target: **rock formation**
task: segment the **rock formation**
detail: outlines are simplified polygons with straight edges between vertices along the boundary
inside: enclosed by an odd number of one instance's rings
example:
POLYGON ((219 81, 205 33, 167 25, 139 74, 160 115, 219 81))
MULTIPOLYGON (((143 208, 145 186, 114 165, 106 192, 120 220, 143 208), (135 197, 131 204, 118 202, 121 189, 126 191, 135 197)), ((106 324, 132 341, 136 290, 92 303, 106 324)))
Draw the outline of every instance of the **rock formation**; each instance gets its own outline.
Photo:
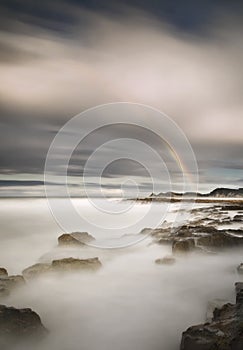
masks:
POLYGON ((47 333, 46 327, 44 327, 38 314, 28 308, 24 309, 17 309, 13 307, 8 307, 4 305, 0 305, 0 348, 4 350, 11 349, 16 344, 20 345, 23 342, 29 340, 33 341, 34 343, 47 333))
POLYGON ((85 270, 96 270, 102 266, 100 261, 99 261, 98 257, 93 257, 95 258, 83 259, 65 258, 52 261, 51 268, 56 271, 85 270))
POLYGON ((22 271, 24 278, 25 276, 26 280, 32 279, 43 275, 47 273, 65 271, 80 270, 78 271, 85 270, 96 270, 102 266, 102 265, 98 257, 91 258, 85 259, 78 259, 70 257, 66 258, 53 260, 51 263, 38 263, 31 266, 22 271))
POLYGON ((9 276, 5 274, 0 276, 0 297, 9 295, 12 290, 17 287, 25 284, 25 281, 22 275, 9 276))
POLYGON ((94 239, 95 238, 88 233, 86 232, 74 232, 72 233, 65 233, 58 237, 58 242, 59 246, 68 246, 72 245, 77 246, 82 246, 93 241, 94 239))
POLYGON ((236 303, 234 304, 227 303, 220 308, 216 308, 213 313, 213 317, 211 322, 190 327, 183 333, 180 350, 243 350, 243 283, 238 282, 235 286, 236 288, 236 303))

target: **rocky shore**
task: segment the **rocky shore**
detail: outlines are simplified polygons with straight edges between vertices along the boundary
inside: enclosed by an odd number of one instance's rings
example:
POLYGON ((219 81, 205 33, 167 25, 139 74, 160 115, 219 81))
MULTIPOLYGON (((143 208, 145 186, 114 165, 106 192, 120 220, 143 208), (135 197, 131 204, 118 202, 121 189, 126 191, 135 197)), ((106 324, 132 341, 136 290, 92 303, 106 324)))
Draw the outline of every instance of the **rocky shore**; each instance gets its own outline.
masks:
MULTIPOLYGON (((29 308, 19 309, 1 304, 1 300, 2 300, 9 296, 12 291, 16 290, 22 286, 26 286, 30 280, 40 277, 46 274, 55 273, 61 274, 64 273, 75 272, 82 273, 82 271, 90 272, 95 271, 102 267, 102 265, 98 257, 93 257, 85 259, 79 259, 71 257, 53 260, 47 263, 37 263, 28 267, 22 271, 22 275, 9 275, 7 269, 3 267, 0 267, 0 349, 10 350, 17 344, 20 346, 30 342, 34 345, 49 333, 42 323, 39 315, 29 308)), ((84 246, 87 242, 91 242, 94 238, 86 232, 74 232, 76 233, 64 234, 58 237, 58 247, 79 246, 84 246)))
POLYGON ((228 303, 219 308, 217 306, 213 312, 213 317, 211 321, 204 324, 193 326, 187 329, 182 335, 180 350, 239 350, 243 349, 243 282, 239 282, 235 284, 236 294, 236 303, 232 304, 228 303))
MULTIPOLYGON (((0 348, 8 350, 14 343, 29 340, 36 342, 49 334, 37 313, 30 309, 19 309, 3 304, 7 297, 13 292, 23 287, 28 288, 28 284, 43 276, 58 274, 58 278, 62 278, 62 274, 77 273, 94 273, 103 267, 100 259, 94 255, 87 258, 77 258, 70 253, 76 250, 84 251, 89 255, 89 245, 96 239, 86 232, 62 233, 57 240, 56 250, 65 253, 64 257, 39 261, 35 264, 27 267, 22 271, 22 275, 9 275, 6 267, 0 267, 0 348)), ((243 209, 241 204, 235 203, 231 204, 223 204, 194 209, 192 218, 188 223, 178 227, 172 227, 170 223, 164 222, 162 226, 155 229, 145 228, 138 234, 145 237, 149 236, 154 244, 158 246, 165 245, 170 247, 171 253, 164 256, 158 256, 154 262, 160 270, 164 266, 169 269, 174 265, 179 264, 181 259, 191 254, 202 254, 206 259, 209 254, 218 254, 228 249, 243 246, 242 213, 243 209)), ((236 282, 236 303, 232 304, 219 301, 211 302, 206 323, 190 327, 183 333, 180 348, 182 350, 243 350, 243 282, 236 282)), ((235 272, 240 279, 243 273, 243 263, 239 263, 239 267, 235 266, 235 272)))

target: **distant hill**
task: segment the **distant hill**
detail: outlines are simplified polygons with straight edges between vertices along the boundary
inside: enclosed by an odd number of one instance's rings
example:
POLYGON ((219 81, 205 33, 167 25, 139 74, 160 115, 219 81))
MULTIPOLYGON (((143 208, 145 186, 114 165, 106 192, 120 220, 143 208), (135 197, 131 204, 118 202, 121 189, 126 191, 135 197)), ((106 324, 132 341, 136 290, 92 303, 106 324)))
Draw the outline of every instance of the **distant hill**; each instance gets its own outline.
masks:
POLYGON ((238 198, 242 197, 243 199, 243 188, 234 189, 224 188, 217 188, 212 191, 208 193, 205 194, 194 192, 179 193, 173 192, 168 192, 156 194, 153 193, 148 197, 153 198, 177 198, 186 197, 184 196, 191 198, 200 197, 205 198, 209 197, 218 198, 238 198))

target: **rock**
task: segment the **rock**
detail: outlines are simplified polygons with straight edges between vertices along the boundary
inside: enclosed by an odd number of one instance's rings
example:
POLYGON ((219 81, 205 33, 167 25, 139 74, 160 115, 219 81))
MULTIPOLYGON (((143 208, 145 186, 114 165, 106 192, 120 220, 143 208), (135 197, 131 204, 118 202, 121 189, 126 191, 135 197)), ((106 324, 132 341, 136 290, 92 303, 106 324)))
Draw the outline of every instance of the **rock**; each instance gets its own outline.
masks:
POLYGON ((78 270, 96 270, 102 266, 101 262, 99 261, 98 257, 86 259, 77 259, 70 257, 71 258, 66 258, 57 260, 53 260, 51 266, 53 271, 78 270))
POLYGON ((182 335, 180 350, 241 350, 243 347, 243 283, 236 283, 236 304, 227 303, 220 308, 216 308, 213 313, 212 321, 206 323, 188 328, 182 335))
POLYGON ((63 246, 74 245, 82 246, 94 240, 94 237, 89 234, 86 232, 75 232, 68 234, 69 233, 62 234, 62 235, 58 237, 58 242, 59 246, 63 246))
POLYGON ((43 325, 40 318, 38 314, 28 308, 24 309, 17 309, 13 307, 8 307, 4 305, 0 305, 0 348, 5 350, 6 349, 10 349, 14 344, 18 344, 18 348, 22 341, 29 340, 35 340, 39 339, 47 333, 47 331, 43 325))
POLYGON ((184 239, 176 240, 173 242, 172 249, 173 254, 182 254, 190 252, 194 250, 195 246, 195 242, 193 238, 188 238, 190 239, 184 239))
POLYGON ((7 277, 8 275, 8 273, 6 269, 1 267, 0 270, 0 277, 4 276, 7 277))
POLYGON ((161 265, 173 265, 176 261, 176 259, 172 256, 164 256, 166 257, 160 258, 155 260, 155 263, 161 265))
POLYGON ((211 235, 204 236, 197 239, 197 244, 200 245, 208 247, 224 248, 236 246, 240 244, 243 244, 243 240, 241 237, 237 237, 232 235, 229 235, 227 232, 218 230, 220 231, 211 235))
POLYGON ((141 234, 145 234, 148 235, 152 233, 153 229, 151 228, 145 228, 140 231, 141 234))
POLYGON ((232 211, 236 211, 234 210, 238 211, 243 210, 243 205, 241 204, 235 204, 231 205, 227 205, 223 207, 222 206, 222 210, 232 211))
POLYGON ((9 295, 12 290, 17 287, 21 286, 25 284, 25 281, 23 277, 24 276, 18 275, 14 276, 0 276, 0 296, 5 296, 9 295))
POLYGON ((236 284, 235 282, 236 296, 236 303, 240 306, 242 306, 243 304, 243 282, 237 282, 236 284))
POLYGON ((87 270, 95 270, 102 266, 100 261, 99 261, 98 257, 86 259, 75 259, 71 257, 68 258, 58 259, 52 261, 52 263, 38 263, 31 266, 23 270, 23 275, 27 280, 41 276, 47 273, 57 272, 64 271, 69 271, 82 269, 87 270))
POLYGON ((212 234, 218 233, 218 230, 213 226, 205 225, 183 225, 178 231, 177 233, 177 237, 190 237, 193 235, 212 234))
POLYGON ((45 273, 50 272, 51 268, 51 264, 39 263, 37 263, 23 270, 22 273, 25 279, 31 279, 39 276, 44 274, 45 273))
POLYGON ((3 297, 9 296, 10 294, 10 293, 9 289, 5 288, 7 287, 1 286, 0 287, 0 298, 3 297))
POLYGON ((214 316, 214 312, 215 310, 223 307, 227 302, 226 300, 222 299, 215 299, 209 302, 208 303, 206 315, 206 322, 210 322, 212 321, 214 316))
POLYGON ((237 272, 240 274, 243 274, 243 263, 241 263, 237 268, 237 272))
POLYGON ((238 214, 234 216, 233 219, 234 222, 243 222, 243 215, 240 215, 238 214))
POLYGON ((174 241, 174 239, 172 238, 168 238, 164 237, 166 238, 161 238, 156 241, 158 244, 165 245, 171 245, 174 241))

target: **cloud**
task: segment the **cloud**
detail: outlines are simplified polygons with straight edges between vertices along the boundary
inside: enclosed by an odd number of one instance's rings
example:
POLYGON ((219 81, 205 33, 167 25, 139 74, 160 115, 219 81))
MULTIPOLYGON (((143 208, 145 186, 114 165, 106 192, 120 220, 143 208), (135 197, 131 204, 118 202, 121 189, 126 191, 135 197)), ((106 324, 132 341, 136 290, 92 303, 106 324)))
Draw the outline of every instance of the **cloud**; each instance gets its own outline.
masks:
MULTIPOLYGON (((20 8, 19 17, 14 18, 17 11, 16 2, 11 11, 8 6, 4 7, 5 20, 1 23, 0 40, 1 53, 0 58, 1 139, 1 148, 0 152, 2 170, 8 172, 43 172, 45 156, 54 134, 62 124, 74 115, 89 107, 99 104, 117 101, 131 101, 150 105, 165 112, 174 119, 185 132, 191 142, 196 145, 196 153, 201 163, 209 158, 213 161, 218 155, 227 163, 228 157, 223 150, 237 150, 236 162, 240 161, 242 147, 243 79, 242 65, 243 58, 242 35, 243 30, 240 15, 231 12, 227 14, 219 9, 218 13, 207 4, 205 20, 200 23, 202 31, 188 22, 192 16, 184 17, 184 23, 180 16, 186 16, 181 7, 178 13, 170 17, 167 4, 159 16, 149 10, 143 1, 139 9, 134 2, 132 7, 125 4, 121 8, 123 13, 117 16, 115 4, 110 13, 94 6, 79 6, 74 3, 60 2, 59 6, 45 3, 45 11, 40 11, 40 7, 31 11, 24 6, 20 8), (210 152, 210 149, 222 144, 226 146, 217 152, 210 152), (185 27, 191 30, 180 30, 185 27)), ((114 175, 126 173, 127 169, 121 169, 117 166, 114 175)), ((82 161, 93 148, 87 146, 82 161)), ((194 10, 195 17, 200 14, 194 10)), ((234 157, 235 153, 231 153, 230 157, 234 157)))
POLYGON ((51 118, 64 120, 87 107, 102 103, 117 101, 128 101, 144 103, 160 108, 173 117, 185 130, 191 139, 197 138, 242 141, 241 133, 236 126, 243 110, 242 101, 242 72, 240 64, 243 58, 243 51, 240 36, 236 37, 231 25, 224 19, 223 23, 210 24, 211 37, 201 38, 187 34, 182 34, 166 24, 141 12, 132 12, 118 22, 114 19, 103 14, 98 14, 77 8, 76 11, 80 18, 81 25, 75 24, 71 37, 64 37, 50 30, 43 29, 29 24, 27 33, 1 32, 0 39, 4 58, 0 66, 1 82, 0 93, 3 106, 15 115, 26 113, 31 119, 38 114, 38 119, 51 118), (85 17, 86 27, 83 31, 82 21, 85 17), (230 26, 230 33, 224 27, 230 26), (15 58, 7 60, 8 55, 15 58))

